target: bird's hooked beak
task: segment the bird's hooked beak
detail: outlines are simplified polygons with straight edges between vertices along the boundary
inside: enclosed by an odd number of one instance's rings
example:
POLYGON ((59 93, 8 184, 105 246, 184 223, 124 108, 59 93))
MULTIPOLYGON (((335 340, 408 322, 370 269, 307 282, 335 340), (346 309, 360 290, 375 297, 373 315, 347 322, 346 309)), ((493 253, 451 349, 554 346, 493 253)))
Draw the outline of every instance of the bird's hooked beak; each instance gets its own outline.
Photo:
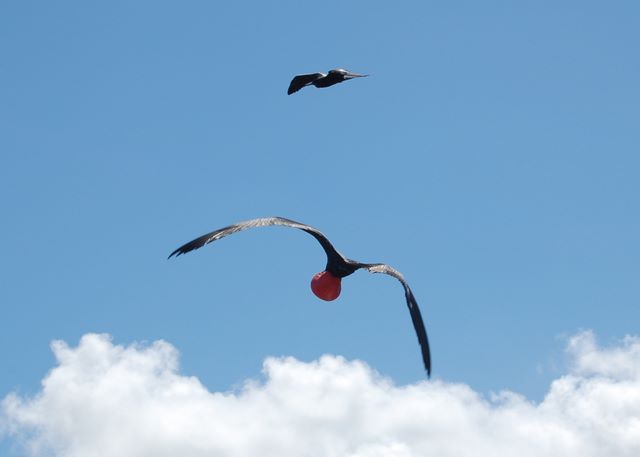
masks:
POLYGON ((347 72, 344 76, 345 79, 351 79, 361 77, 366 77, 370 75, 366 74, 360 74, 347 72))

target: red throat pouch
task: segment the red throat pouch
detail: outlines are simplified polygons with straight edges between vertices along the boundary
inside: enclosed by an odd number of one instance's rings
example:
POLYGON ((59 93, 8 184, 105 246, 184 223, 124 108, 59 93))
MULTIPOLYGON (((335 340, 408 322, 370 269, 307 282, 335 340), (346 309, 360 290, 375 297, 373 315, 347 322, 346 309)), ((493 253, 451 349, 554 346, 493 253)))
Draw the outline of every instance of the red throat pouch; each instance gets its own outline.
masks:
POLYGON ((336 299, 340 295, 341 289, 341 278, 336 277, 327 271, 323 271, 314 275, 311 281, 311 288, 314 294, 319 298, 326 301, 331 301, 336 299))

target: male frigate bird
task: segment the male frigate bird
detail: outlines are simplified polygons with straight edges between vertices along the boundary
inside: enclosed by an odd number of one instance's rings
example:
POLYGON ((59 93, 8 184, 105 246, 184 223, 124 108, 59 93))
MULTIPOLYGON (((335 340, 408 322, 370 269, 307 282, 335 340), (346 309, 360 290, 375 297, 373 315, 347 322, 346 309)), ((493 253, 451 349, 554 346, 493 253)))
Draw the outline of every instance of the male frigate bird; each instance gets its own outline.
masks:
POLYGON ((183 245, 171 253, 169 257, 178 256, 199 248, 207 244, 234 233, 255 227, 272 226, 276 225, 297 228, 310 234, 320 243, 327 256, 327 262, 325 270, 314 275, 311 281, 311 288, 315 295, 323 300, 330 301, 336 299, 341 291, 341 279, 360 269, 365 269, 373 273, 382 273, 392 276, 400 281, 404 289, 407 304, 420 347, 424 366, 429 377, 431 372, 431 361, 429 345, 427 335, 419 308, 415 298, 408 284, 402 274, 388 265, 380 263, 363 263, 349 259, 340 254, 325 236, 318 230, 310 226, 291 220, 280 217, 268 217, 253 219, 228 226, 203 235, 183 245))

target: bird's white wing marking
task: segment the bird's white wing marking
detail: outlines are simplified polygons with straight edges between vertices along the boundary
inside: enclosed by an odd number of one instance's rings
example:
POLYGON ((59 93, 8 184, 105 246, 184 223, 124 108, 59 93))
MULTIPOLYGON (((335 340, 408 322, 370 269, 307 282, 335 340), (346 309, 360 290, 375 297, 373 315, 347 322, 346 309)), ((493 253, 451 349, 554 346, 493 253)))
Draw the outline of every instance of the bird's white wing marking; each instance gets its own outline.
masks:
POLYGON ((394 277, 400 281, 406 288, 407 286, 406 280, 403 275, 398 271, 386 264, 375 264, 365 267, 369 272, 374 273, 380 273, 387 274, 394 277))

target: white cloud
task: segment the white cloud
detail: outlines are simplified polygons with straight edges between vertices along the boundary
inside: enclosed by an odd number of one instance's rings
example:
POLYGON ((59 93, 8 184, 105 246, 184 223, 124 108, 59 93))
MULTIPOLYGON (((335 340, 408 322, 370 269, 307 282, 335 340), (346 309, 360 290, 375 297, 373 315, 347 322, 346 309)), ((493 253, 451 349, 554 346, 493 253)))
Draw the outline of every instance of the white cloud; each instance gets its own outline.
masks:
POLYGON ((488 400, 465 385, 432 380, 400 387, 379 376, 363 363, 326 355, 314 363, 303 363, 292 358, 266 359, 264 367, 265 381, 249 381, 239 392, 210 392, 195 378, 179 374, 177 350, 162 340, 146 347, 114 345, 107 335, 86 334, 74 349, 59 341, 51 344, 58 363, 42 382, 42 390, 32 399, 10 394, 3 399, 0 411, 0 430, 23 443, 28 454, 71 457, 100 457, 301 456, 305 457, 514 456, 637 457, 640 453, 640 338, 628 337, 616 348, 601 349, 589 331, 574 336, 567 347, 575 363, 569 373, 553 382, 543 401, 535 404, 514 393, 505 391, 488 400))

